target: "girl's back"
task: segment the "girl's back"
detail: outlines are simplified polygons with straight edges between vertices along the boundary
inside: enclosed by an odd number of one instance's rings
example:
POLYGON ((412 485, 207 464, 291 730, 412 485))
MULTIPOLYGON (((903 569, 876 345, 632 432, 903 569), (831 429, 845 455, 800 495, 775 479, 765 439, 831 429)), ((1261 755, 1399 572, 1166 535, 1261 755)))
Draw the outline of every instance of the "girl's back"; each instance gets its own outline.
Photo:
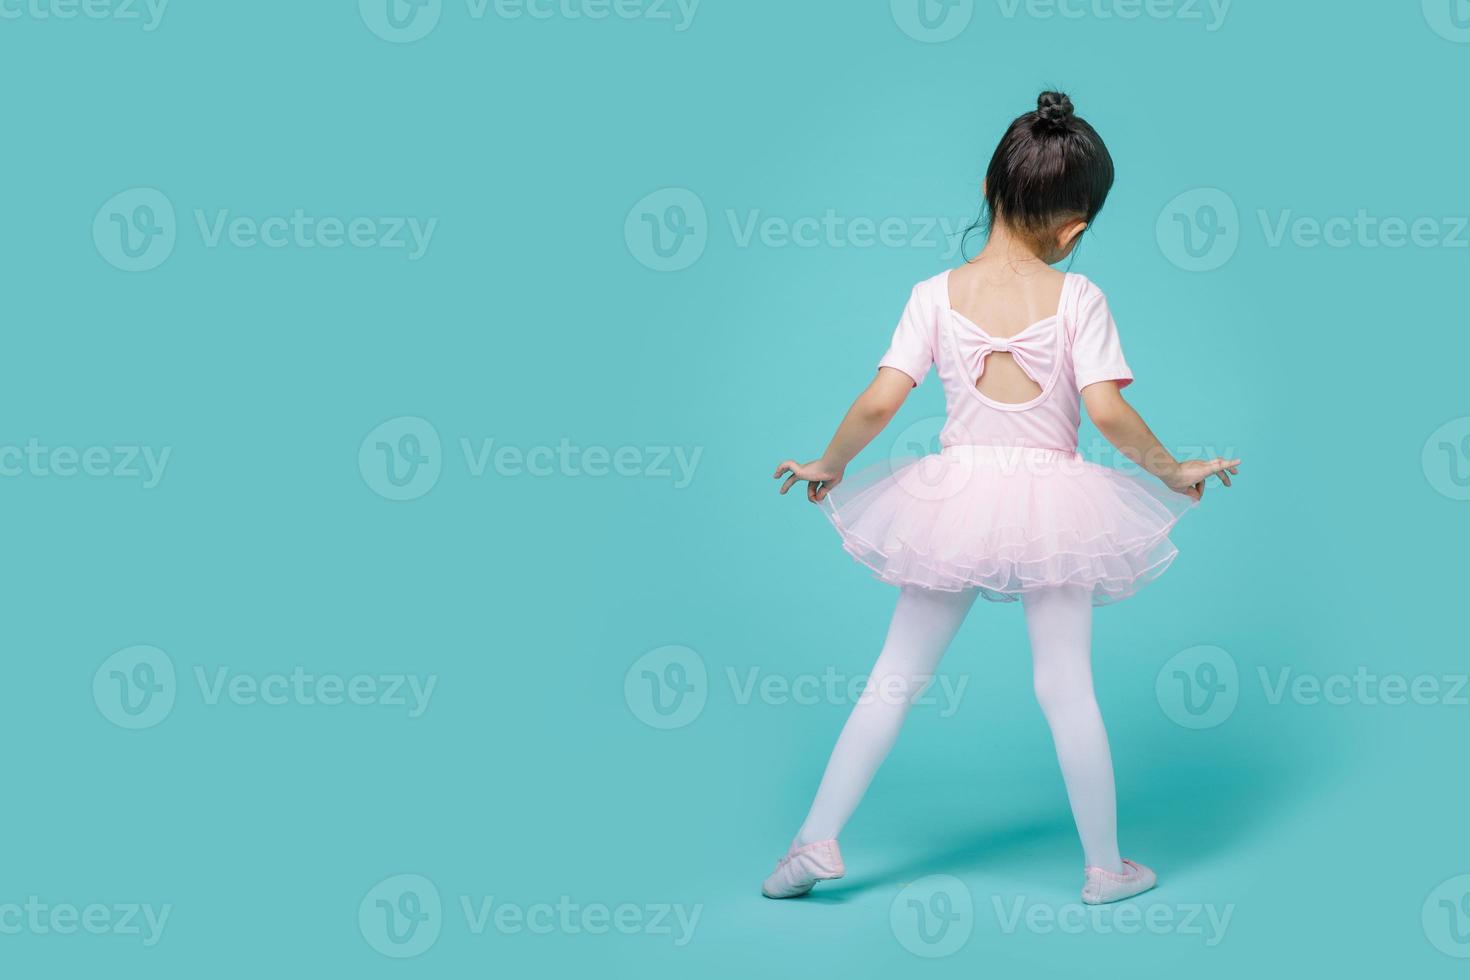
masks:
MULTIPOLYGON (((1046 265, 1026 269, 1013 262, 983 255, 974 261, 951 271, 948 277, 948 301, 951 309, 997 338, 1013 337, 1057 311, 1065 279, 1064 274, 1046 265)), ((1015 404, 1030 401, 1041 393, 1040 386, 1026 375, 1008 352, 994 352, 976 386, 986 396, 1000 402, 1015 404)))

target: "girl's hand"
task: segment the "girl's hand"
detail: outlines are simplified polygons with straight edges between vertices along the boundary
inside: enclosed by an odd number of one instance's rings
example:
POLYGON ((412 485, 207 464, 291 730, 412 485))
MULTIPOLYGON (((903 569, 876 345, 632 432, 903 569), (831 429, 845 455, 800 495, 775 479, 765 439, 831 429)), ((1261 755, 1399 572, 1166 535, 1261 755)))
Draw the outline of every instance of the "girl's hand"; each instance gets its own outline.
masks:
POLYGON ((792 460, 785 460, 778 467, 774 475, 775 480, 790 474, 779 491, 783 496, 799 479, 808 481, 807 494, 808 500, 813 503, 820 503, 843 479, 845 468, 820 459, 800 465, 792 460))
POLYGON ((1164 481, 1168 487, 1197 501, 1202 499, 1208 477, 1212 475, 1217 475, 1225 487, 1231 486, 1230 475, 1238 473, 1240 459, 1228 460, 1221 458, 1210 460, 1188 460, 1178 463, 1173 472, 1164 481))

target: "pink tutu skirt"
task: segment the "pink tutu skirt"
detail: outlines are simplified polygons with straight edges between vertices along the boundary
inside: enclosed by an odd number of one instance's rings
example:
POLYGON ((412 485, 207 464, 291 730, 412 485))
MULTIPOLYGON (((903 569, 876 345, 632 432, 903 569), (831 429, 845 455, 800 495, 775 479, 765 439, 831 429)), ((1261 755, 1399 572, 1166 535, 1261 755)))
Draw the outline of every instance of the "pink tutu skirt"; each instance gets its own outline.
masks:
POLYGON ((1084 460, 1072 453, 1051 450, 955 445, 935 455, 878 464, 841 483, 822 504, 850 554, 887 583, 947 591, 974 589, 994 601, 1013 601, 1033 590, 1072 585, 1090 590, 1095 605, 1127 597, 1163 572, 1178 553, 1167 533, 1194 501, 1163 486, 1084 460))

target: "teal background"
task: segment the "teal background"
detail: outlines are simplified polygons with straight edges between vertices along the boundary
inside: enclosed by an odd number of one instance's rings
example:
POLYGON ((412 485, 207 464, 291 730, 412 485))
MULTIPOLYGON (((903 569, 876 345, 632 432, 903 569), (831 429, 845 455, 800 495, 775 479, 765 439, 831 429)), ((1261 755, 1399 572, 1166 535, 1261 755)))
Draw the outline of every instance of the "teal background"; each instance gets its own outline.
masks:
MULTIPOLYGON (((448 976, 570 973, 646 977, 775 975, 1232 976, 1263 965, 1344 975, 1458 976, 1470 951, 1470 902, 1457 940, 1432 892, 1466 872, 1466 704, 1272 703, 1257 674, 1464 676, 1467 445, 1440 453, 1435 430, 1470 433, 1463 246, 1272 245, 1258 215, 1464 218, 1467 133, 1456 106, 1470 66, 1447 5, 1234 2, 1215 31, 1203 20, 1058 15, 982 2, 956 38, 929 44, 904 33, 889 5, 703 1, 685 30, 653 17, 479 19, 447 0, 436 28, 413 44, 376 37, 354 2, 173 3, 153 31, 121 18, 39 18, 33 3, 0 20, 7 145, 0 210, 6 322, 0 446, 171 447, 163 480, 14 473, 3 476, 6 794, 0 902, 171 904, 163 937, 0 932, 0 968, 9 976, 448 976), (1046 86, 1063 87, 1110 143, 1120 179, 1073 266, 1107 289, 1138 381, 1128 395, 1168 444, 1243 456, 1238 486, 1211 492, 1175 535, 1182 557, 1157 585, 1096 617, 1097 681, 1118 771, 1123 846, 1162 875, 1143 907, 1234 906, 1225 937, 1002 928, 993 901, 1064 909, 1078 898, 1080 856, 1045 726, 1033 701, 1020 610, 978 605, 943 668, 968 686, 956 714, 920 707, 843 839, 850 875, 804 902, 768 903, 756 890, 802 817, 848 705, 741 701, 728 676, 860 676, 876 656, 895 595, 850 562, 815 509, 775 493, 768 473, 783 456, 814 457, 878 358, 912 284, 959 260, 940 236, 891 244, 741 245, 729 221, 838 215, 911 223, 973 219, 981 170, 1004 125, 1046 86), (429 250, 206 247, 193 211, 265 217, 302 209, 314 216, 438 218, 429 250), (421 718, 389 705, 207 703, 194 674, 435 675, 438 684, 421 718), (698 906, 692 942, 657 934, 470 931, 458 901, 698 906), (656 476, 471 473, 459 440, 517 447, 679 447, 701 453, 692 483, 656 476), (138 187, 159 189, 178 212, 175 250, 152 271, 121 272, 92 240, 103 202, 138 187), (1172 722, 1155 685, 1170 657, 1203 644, 1221 648, 1239 668, 1234 714, 1198 731, 1172 722), (93 677, 113 653, 141 643, 163 650, 177 671, 172 711, 142 731, 113 725, 93 677), (442 897, 438 939, 412 960, 377 953, 358 907, 381 880, 421 874, 442 897), (974 901, 972 933, 947 957, 915 956, 889 921, 906 884, 952 874, 974 901), (442 440, 433 489, 411 501, 385 500, 358 450, 380 422, 424 418, 442 440), (691 648, 707 671, 702 712, 676 730, 645 725, 634 661, 669 644, 691 648), (1180 268, 1165 205, 1194 188, 1220 188, 1238 210, 1233 256, 1210 272, 1180 268), (663 188, 689 188, 706 209, 700 258, 677 272, 648 269, 635 204, 663 188)), ((933 383, 918 389, 892 433, 943 411, 933 383)))

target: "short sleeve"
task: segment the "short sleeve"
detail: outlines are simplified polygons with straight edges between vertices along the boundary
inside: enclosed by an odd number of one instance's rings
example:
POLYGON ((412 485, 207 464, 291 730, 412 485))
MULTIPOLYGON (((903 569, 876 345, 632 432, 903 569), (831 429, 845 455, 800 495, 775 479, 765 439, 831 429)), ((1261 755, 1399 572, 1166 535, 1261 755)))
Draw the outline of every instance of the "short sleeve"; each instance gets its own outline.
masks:
POLYGON ((879 367, 889 367, 897 369, 910 377, 916 386, 922 382, 934 360, 934 340, 933 317, 922 297, 922 290, 915 286, 894 333, 889 348, 879 363, 879 367))
POLYGON ((1071 345, 1071 355, 1078 391, 1091 384, 1103 381, 1116 381, 1120 389, 1131 383, 1134 378, 1125 360, 1116 326, 1103 292, 1088 281, 1087 287, 1080 298, 1071 345))

